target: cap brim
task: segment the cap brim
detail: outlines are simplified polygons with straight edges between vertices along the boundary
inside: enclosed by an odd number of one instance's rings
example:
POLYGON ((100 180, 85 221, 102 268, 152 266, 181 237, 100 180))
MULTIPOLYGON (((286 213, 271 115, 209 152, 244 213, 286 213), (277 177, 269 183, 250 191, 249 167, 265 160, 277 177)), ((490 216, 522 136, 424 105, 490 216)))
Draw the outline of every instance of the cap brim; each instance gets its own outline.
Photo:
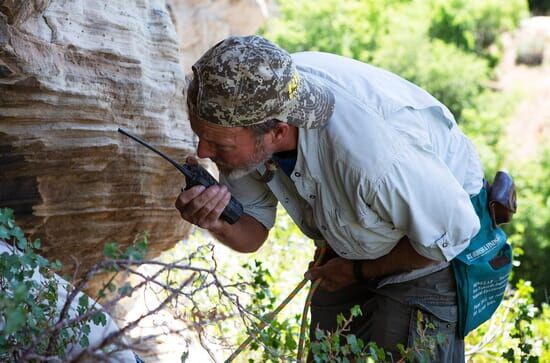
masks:
POLYGON ((300 73, 300 85, 296 96, 297 100, 296 104, 287 117, 287 122, 292 125, 302 128, 317 128, 321 127, 327 123, 333 114, 335 102, 333 93, 319 80, 312 76, 300 73))

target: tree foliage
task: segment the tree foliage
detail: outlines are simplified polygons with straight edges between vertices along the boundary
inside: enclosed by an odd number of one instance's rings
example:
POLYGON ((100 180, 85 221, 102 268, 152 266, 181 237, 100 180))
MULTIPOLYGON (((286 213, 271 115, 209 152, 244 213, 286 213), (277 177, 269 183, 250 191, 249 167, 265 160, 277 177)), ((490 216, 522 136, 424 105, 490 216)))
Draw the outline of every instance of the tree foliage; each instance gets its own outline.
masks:
POLYGON ((353 0, 344 2, 331 0, 312 3, 306 0, 278 0, 278 16, 262 30, 263 34, 291 52, 311 50, 330 52, 377 65, 394 72, 426 89, 449 107, 460 121, 464 109, 472 107, 477 97, 488 91, 487 86, 492 74, 492 68, 500 58, 500 36, 503 31, 514 29, 528 10, 525 0, 513 0, 503 3, 497 0, 409 1, 405 0, 367 1, 353 0))
POLYGON ((509 0, 504 2, 497 0, 472 1, 468 0, 432 0, 431 24, 428 31, 430 36, 451 43, 464 50, 475 54, 487 59, 492 66, 496 65, 501 54, 501 46, 498 39, 503 32, 515 29, 519 24, 520 20, 526 16, 527 8, 525 0, 509 0))
POLYGON ((64 282, 53 274, 61 267, 59 262, 51 263, 36 253, 40 246, 40 241, 28 242, 22 231, 15 223, 12 210, 0 208, 0 239, 18 249, 18 253, 3 252, 0 256, 0 333, 0 360, 4 362, 26 361, 33 359, 43 359, 50 357, 64 358, 69 347, 77 344, 84 348, 89 345, 90 323, 105 325, 105 315, 101 310, 90 314, 92 308, 86 296, 81 294, 78 298, 76 318, 69 314, 65 301, 58 301, 59 297, 58 290, 69 286, 61 286, 64 282), (41 278, 36 278, 40 274, 41 278))

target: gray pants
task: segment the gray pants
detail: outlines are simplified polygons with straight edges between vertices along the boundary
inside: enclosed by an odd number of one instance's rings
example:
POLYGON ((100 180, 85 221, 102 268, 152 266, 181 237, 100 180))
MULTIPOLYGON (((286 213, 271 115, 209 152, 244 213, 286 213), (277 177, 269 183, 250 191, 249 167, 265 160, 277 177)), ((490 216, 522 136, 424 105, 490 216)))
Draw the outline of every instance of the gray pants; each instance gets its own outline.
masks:
POLYGON ((315 328, 318 327, 323 330, 334 331, 336 327, 336 316, 341 313, 348 318, 351 308, 355 305, 359 305, 363 315, 353 319, 350 332, 365 342, 374 342, 392 355, 395 362, 400 358, 396 345, 401 343, 406 347, 426 346, 428 348, 423 355, 433 362, 464 362, 464 341, 457 336, 457 314, 456 287, 452 271, 450 267, 424 277, 409 281, 376 288, 362 284, 355 284, 331 293, 319 288, 314 295, 311 307, 311 318, 310 339, 315 341, 315 328), (428 353, 430 340, 435 345, 431 354, 428 353), (425 323, 418 324, 419 311, 425 323), (427 321, 430 329, 423 330, 427 321))

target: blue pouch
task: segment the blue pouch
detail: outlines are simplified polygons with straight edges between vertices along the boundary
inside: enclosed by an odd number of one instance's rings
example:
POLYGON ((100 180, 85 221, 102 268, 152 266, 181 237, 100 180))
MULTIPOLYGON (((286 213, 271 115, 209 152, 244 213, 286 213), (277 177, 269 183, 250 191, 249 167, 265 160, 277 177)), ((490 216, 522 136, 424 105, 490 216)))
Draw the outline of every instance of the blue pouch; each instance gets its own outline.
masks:
POLYGON ((503 298, 512 266, 512 253, 511 248, 507 242, 507 236, 501 228, 494 226, 489 212, 487 190, 483 187, 479 194, 470 199, 480 220, 480 231, 471 241, 469 246, 460 254, 452 260, 451 264, 454 272, 457 288, 458 312, 458 327, 459 333, 463 339, 471 331, 490 318, 499 305, 503 298))

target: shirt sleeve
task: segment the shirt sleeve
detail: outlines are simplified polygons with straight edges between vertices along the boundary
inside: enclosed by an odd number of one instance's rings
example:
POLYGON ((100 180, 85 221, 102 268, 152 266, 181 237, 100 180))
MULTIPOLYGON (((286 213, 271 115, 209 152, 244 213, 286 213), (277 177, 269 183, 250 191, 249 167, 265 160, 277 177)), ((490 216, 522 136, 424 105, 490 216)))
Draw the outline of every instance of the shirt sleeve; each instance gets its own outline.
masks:
POLYGON ((376 181, 372 207, 382 218, 392 221, 395 227, 401 229, 408 236, 417 252, 431 259, 449 261, 467 247, 470 241, 477 233, 480 227, 479 220, 470 201, 470 197, 443 162, 430 151, 416 145, 403 145, 400 155, 381 178, 376 181))
POLYGON ((268 230, 272 228, 275 222, 277 205, 278 201, 266 184, 256 180, 252 175, 254 172, 234 180, 226 178, 223 174, 220 174, 220 183, 227 186, 233 197, 239 201, 243 205, 244 213, 254 218, 267 228, 268 230))

